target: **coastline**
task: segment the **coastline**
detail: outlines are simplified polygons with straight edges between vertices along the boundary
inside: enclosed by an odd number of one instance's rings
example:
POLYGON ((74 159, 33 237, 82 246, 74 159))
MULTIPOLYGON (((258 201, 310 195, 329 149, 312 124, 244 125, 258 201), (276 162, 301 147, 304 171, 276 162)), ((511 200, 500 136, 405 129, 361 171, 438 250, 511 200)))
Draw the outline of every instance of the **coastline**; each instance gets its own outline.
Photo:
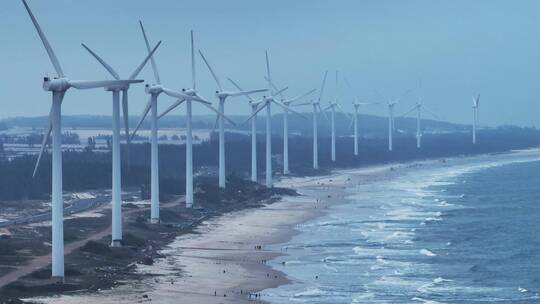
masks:
MULTIPOLYGON (((147 275, 140 282, 130 282, 113 289, 84 294, 48 298, 32 299, 48 303, 71 303, 75 302, 96 303, 130 303, 136 301, 157 301, 161 303, 185 302, 190 303, 249 303, 249 297, 246 293, 259 293, 263 290, 286 284, 290 281, 283 273, 272 268, 265 262, 287 253, 267 248, 273 245, 285 243, 298 233, 296 226, 316 218, 328 212, 333 205, 347 203, 347 188, 356 184, 384 181, 419 167, 451 167, 464 163, 478 162, 480 167, 493 163, 499 163, 501 158, 511 162, 517 162, 520 156, 540 158, 540 149, 530 149, 495 155, 491 154, 469 157, 446 158, 371 166, 362 168, 337 170, 328 175, 311 177, 284 177, 275 184, 279 187, 293 187, 301 196, 283 196, 280 201, 257 208, 247 209, 227 213, 203 222, 190 233, 180 236, 159 252, 164 258, 156 259, 154 266, 138 266, 138 272, 147 275)), ((264 301, 264 295, 256 300, 264 301)))

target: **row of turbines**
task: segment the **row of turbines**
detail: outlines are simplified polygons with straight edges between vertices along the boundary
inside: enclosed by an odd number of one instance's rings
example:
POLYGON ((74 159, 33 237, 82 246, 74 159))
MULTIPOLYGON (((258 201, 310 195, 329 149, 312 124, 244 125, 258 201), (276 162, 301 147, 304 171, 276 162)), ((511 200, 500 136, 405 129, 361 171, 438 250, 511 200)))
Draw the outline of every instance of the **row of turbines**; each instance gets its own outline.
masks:
MULTIPOLYGON (((168 88, 162 84, 155 57, 155 53, 162 43, 151 44, 142 22, 138 22, 148 54, 127 78, 122 78, 118 72, 87 45, 82 44, 83 48, 115 79, 94 81, 80 80, 71 80, 65 75, 58 59, 26 0, 22 1, 56 72, 56 77, 43 77, 43 89, 52 93, 52 103, 49 115, 49 121, 33 173, 35 177, 49 138, 52 133, 52 277, 62 283, 64 279, 63 194, 62 184, 61 109, 65 94, 71 88, 82 90, 87 89, 103 88, 112 94, 112 233, 111 246, 121 246, 122 238, 121 162, 120 143, 121 124, 120 111, 122 111, 125 136, 128 149, 126 157, 129 162, 129 144, 150 113, 151 169, 151 223, 160 223, 159 188, 158 130, 158 120, 184 103, 186 108, 186 207, 191 207, 194 203, 193 191, 192 108, 193 103, 203 105, 217 114, 216 123, 219 134, 219 188, 226 188, 225 165, 225 121, 235 125, 233 121, 224 115, 226 102, 229 97, 245 96, 251 108, 251 114, 243 124, 251 122, 251 180, 257 183, 257 137, 256 120, 259 112, 266 110, 266 138, 265 185, 272 188, 271 108, 274 104, 283 109, 283 174, 289 174, 288 141, 288 112, 307 118, 303 114, 293 110, 291 106, 311 106, 313 119, 313 169, 319 169, 318 145, 318 117, 320 113, 331 123, 331 160, 336 162, 336 144, 335 115, 338 110, 348 117, 354 130, 354 155, 358 155, 358 119, 360 107, 378 103, 362 102, 356 96, 353 104, 355 113, 352 117, 344 111, 338 102, 337 92, 327 107, 323 108, 321 103, 328 75, 328 70, 324 74, 318 98, 302 103, 295 103, 313 93, 316 89, 309 90, 305 93, 288 99, 284 93, 289 87, 278 88, 271 77, 268 53, 266 53, 266 76, 267 88, 245 90, 234 80, 227 78, 236 90, 230 91, 225 89, 217 74, 201 50, 197 51, 216 83, 217 109, 197 91, 196 72, 196 57, 193 31, 190 32, 191 58, 191 88, 185 88, 179 91, 168 88), (128 114, 128 93, 130 86, 144 82, 138 76, 149 60, 151 64, 155 82, 144 86, 149 97, 141 118, 133 131, 129 131, 128 114), (162 93, 177 100, 163 112, 158 114, 158 98, 162 93), (267 92, 261 99, 254 99, 253 94, 267 92), (326 116, 330 111, 330 119, 326 116)), ((394 107, 399 100, 388 100, 389 137, 388 148, 392 152, 394 125, 394 107)), ((417 147, 420 148, 421 131, 420 126, 422 103, 418 102, 408 113, 417 110, 417 147)), ((473 97, 473 143, 476 143, 477 114, 479 97, 473 97)), ((339 77, 336 71, 336 93, 339 77)), ((350 83, 345 79, 347 86, 352 90, 350 83)))

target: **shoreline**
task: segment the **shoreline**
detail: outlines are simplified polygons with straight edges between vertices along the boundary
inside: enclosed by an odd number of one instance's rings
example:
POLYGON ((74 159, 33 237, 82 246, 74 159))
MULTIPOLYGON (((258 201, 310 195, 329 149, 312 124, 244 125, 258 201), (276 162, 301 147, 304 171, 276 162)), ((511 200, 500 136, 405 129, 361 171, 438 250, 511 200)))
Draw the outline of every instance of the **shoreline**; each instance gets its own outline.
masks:
MULTIPOLYGON (((204 221, 190 232, 177 237, 158 252, 163 258, 156 259, 153 266, 138 265, 137 275, 142 277, 138 280, 130 280, 112 289, 66 296, 25 299, 50 303, 71 303, 75 302, 96 303, 127 303, 150 300, 166 303, 180 301, 191 303, 247 303, 249 299, 245 292, 259 293, 264 290, 286 284, 291 281, 283 273, 272 268, 266 262, 287 253, 266 248, 285 243, 300 232, 295 228, 299 225, 327 213, 336 204, 347 203, 347 188, 356 184, 384 181, 418 167, 435 166, 453 166, 468 162, 483 162, 490 161, 494 158, 508 158, 510 162, 516 162, 520 155, 540 155, 540 149, 528 149, 499 154, 488 154, 476 156, 433 159, 380 165, 351 169, 341 169, 333 171, 329 175, 283 178, 276 182, 276 187, 291 187, 302 196, 283 196, 279 201, 259 207, 228 212, 204 221), (261 246, 260 250, 254 246, 261 246)), ((256 299, 264 301, 264 297, 256 299)))

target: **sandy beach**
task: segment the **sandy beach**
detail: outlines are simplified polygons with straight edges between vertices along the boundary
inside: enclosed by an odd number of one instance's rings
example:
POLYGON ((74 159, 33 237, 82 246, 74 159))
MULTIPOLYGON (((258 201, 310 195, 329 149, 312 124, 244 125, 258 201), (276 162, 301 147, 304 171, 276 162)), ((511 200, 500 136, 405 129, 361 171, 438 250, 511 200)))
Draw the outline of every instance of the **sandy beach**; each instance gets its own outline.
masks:
MULTIPOLYGON (((159 303, 244 303, 251 301, 264 301, 265 297, 263 290, 286 284, 289 279, 282 273, 271 268, 266 262, 278 256, 286 254, 286 247, 271 246, 289 241, 297 232, 296 228, 303 223, 324 214, 334 205, 347 202, 347 189, 356 185, 374 182, 388 181, 397 176, 418 168, 435 168, 450 167, 465 162, 478 161, 481 166, 488 166, 491 156, 485 155, 469 158, 438 159, 398 164, 387 164, 356 169, 340 170, 326 176, 310 177, 291 177, 281 179, 275 186, 294 188, 301 196, 284 196, 281 201, 261 207, 232 212, 203 222, 191 233, 178 237, 161 252, 165 258, 158 259, 152 266, 138 265, 138 271, 146 275, 139 282, 128 282, 113 289, 90 294, 64 295, 60 297, 36 299, 48 303, 129 303, 151 301, 159 303)), ((540 153, 536 150, 518 151, 517 155, 526 158, 538 158, 540 153)), ((498 156, 499 161, 506 159, 513 162, 516 154, 498 156)))

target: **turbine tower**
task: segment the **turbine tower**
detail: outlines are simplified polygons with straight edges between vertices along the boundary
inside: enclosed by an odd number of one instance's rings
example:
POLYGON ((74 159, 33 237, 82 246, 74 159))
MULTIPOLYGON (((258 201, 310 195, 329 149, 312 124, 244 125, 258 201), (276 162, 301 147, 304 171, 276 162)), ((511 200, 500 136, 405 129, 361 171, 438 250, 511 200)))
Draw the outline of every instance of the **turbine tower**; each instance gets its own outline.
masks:
POLYGON ((350 118, 338 103, 338 71, 336 71, 336 88, 335 95, 333 101, 330 102, 330 104, 325 110, 326 112, 329 108, 331 111, 331 159, 334 163, 336 160, 336 151, 335 147, 336 143, 335 126, 335 116, 336 108, 343 113, 346 117, 350 118))
POLYGON ((312 105, 313 125, 313 169, 319 169, 318 154, 318 120, 317 116, 318 112, 323 114, 326 119, 327 119, 325 112, 321 108, 320 104, 324 90, 326 80, 328 72, 329 71, 325 71, 318 99, 305 103, 297 104, 297 106, 312 105))
POLYGON ((476 144, 476 131, 478 120, 478 110, 480 98, 480 94, 479 93, 476 97, 472 96, 473 102, 472 108, 473 110, 473 117, 472 136, 472 143, 475 144, 476 144))
MULTIPOLYGON (((151 56, 150 59, 156 83, 154 84, 145 84, 145 92, 151 96, 136 127, 131 135, 132 139, 135 137, 136 133, 144 121, 151 109, 151 176, 151 223, 159 223, 160 219, 159 196, 159 162, 158 147, 157 104, 158 96, 162 93, 180 100, 190 97, 185 94, 164 87, 161 82, 154 56, 151 56)), ((147 50, 150 55, 152 51, 145 30, 141 21, 139 21, 140 26, 147 50)))
POLYGON ((388 149, 389 151, 393 151, 393 141, 394 121, 394 108, 398 101, 388 101, 387 106, 388 104, 388 149))
MULTIPOLYGON (((116 86, 106 87, 105 90, 112 92, 113 104, 112 127, 113 131, 112 142, 112 237, 111 246, 121 246, 122 236, 122 212, 121 208, 122 204, 121 191, 121 166, 120 143, 120 92, 122 92, 122 103, 124 123, 127 144, 129 150, 129 137, 128 94, 129 84, 122 86, 116 86)), ((110 73, 115 79, 120 80, 120 76, 115 70, 93 51, 83 43, 82 46, 110 73)), ((129 77, 128 80, 134 80, 162 42, 159 42, 129 77)))
MULTIPOLYGON (((256 129, 257 115, 256 111, 260 102, 255 101, 249 94, 246 94, 251 108, 251 113, 252 117, 251 122, 251 181, 257 182, 257 152, 256 133, 256 129)), ((238 90, 243 91, 241 87, 234 81, 229 78, 228 79, 238 90)))
MULTIPOLYGON (((261 89, 245 91, 244 90, 232 91, 225 91, 222 87, 218 77, 205 57, 199 49, 199 53, 206 65, 212 76, 216 82, 218 89, 215 93, 219 101, 218 107, 218 111, 223 114, 225 109, 225 102, 228 97, 242 96, 243 95, 245 96, 254 93, 264 92, 268 89, 261 89)), ((219 127, 219 188, 225 189, 226 185, 225 166, 225 141, 224 120, 223 116, 217 115, 217 120, 219 127)))
POLYGON ((190 31, 191 53, 191 65, 192 87, 187 89, 183 88, 182 91, 183 97, 179 99, 162 113, 159 115, 159 119, 180 105, 184 102, 186 102, 186 200, 186 207, 192 207, 194 202, 193 193, 193 170, 192 141, 193 138, 192 133, 192 102, 195 101, 206 106, 223 118, 227 119, 233 126, 235 123, 226 117, 220 112, 212 107, 210 102, 200 96, 197 90, 196 85, 195 55, 194 48, 194 40, 193 31, 190 31))
MULTIPOLYGON (((283 170, 283 174, 285 175, 290 173, 289 169, 288 144, 288 110, 284 109, 283 114, 283 170)), ((317 90, 313 89, 305 93, 289 99, 285 98, 283 93, 279 94, 281 98, 281 102, 288 107, 289 107, 295 102, 303 98, 317 90)), ((278 91, 277 87, 274 84, 268 77, 265 77, 271 87, 276 91, 278 91)))
POLYGON ((49 115, 49 123, 47 131, 44 137, 40 151, 33 174, 35 176, 44 150, 51 132, 53 144, 52 153, 52 247, 52 278, 60 282, 64 282, 64 248, 63 225, 63 202, 62 155, 61 106, 65 93, 69 88, 82 89, 104 88, 118 86, 124 86, 129 84, 142 82, 142 80, 113 80, 97 81, 71 80, 66 77, 54 52, 45 35, 25 0, 22 0, 23 3, 52 63, 56 72, 57 76, 52 78, 44 76, 43 89, 52 93, 52 104, 49 115))

